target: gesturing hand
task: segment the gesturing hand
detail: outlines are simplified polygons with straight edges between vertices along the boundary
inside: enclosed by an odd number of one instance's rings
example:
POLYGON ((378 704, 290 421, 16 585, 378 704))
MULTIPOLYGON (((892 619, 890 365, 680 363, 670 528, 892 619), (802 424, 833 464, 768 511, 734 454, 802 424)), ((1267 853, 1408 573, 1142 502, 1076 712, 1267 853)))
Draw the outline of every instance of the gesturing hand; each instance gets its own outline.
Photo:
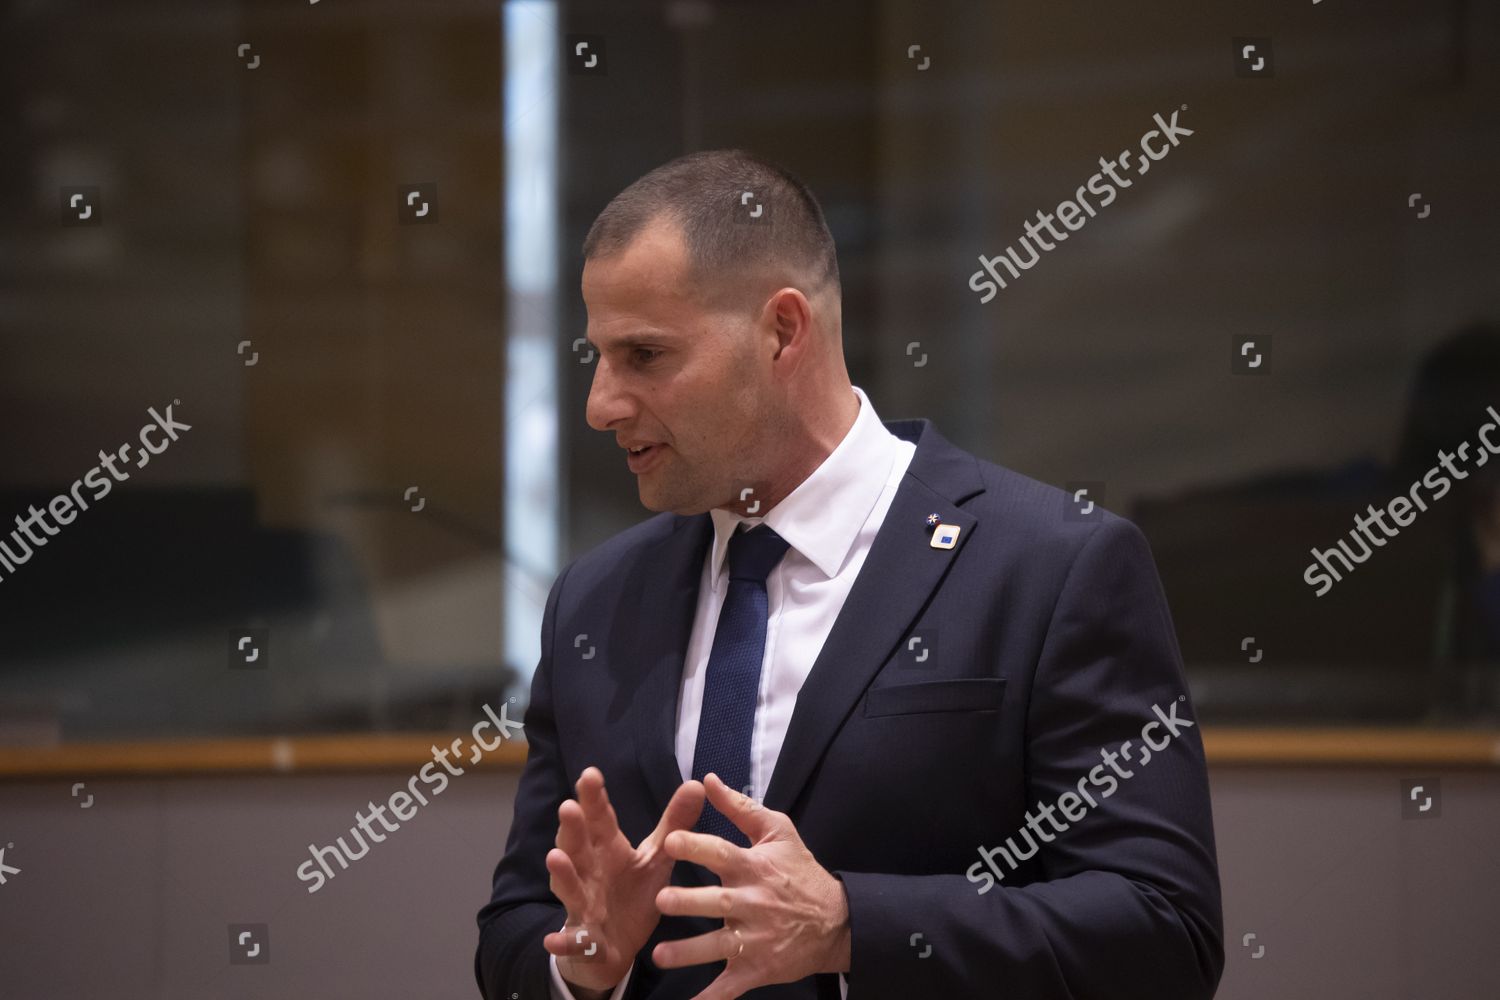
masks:
POLYGON ((599 768, 585 768, 576 784, 577 799, 561 802, 556 847, 545 857, 552 891, 567 908, 565 929, 545 935, 543 946, 557 958, 559 971, 567 983, 590 990, 610 990, 622 979, 660 921, 655 893, 669 883, 674 861, 661 847, 668 834, 693 828, 704 806, 704 788, 697 780, 680 784, 654 830, 634 849, 620 829, 599 768))
POLYGON ((705 778, 708 800, 748 837, 751 845, 745 849, 720 837, 685 831, 671 833, 665 840, 666 853, 673 858, 700 864, 719 875, 722 885, 711 887, 664 886, 655 896, 661 914, 724 918, 726 927, 685 939, 657 944, 651 957, 657 966, 668 969, 729 959, 727 967, 695 1000, 731 1000, 759 986, 795 981, 816 973, 849 971, 850 955, 848 904, 842 884, 815 860, 786 814, 771 810, 725 785, 715 774, 705 778))

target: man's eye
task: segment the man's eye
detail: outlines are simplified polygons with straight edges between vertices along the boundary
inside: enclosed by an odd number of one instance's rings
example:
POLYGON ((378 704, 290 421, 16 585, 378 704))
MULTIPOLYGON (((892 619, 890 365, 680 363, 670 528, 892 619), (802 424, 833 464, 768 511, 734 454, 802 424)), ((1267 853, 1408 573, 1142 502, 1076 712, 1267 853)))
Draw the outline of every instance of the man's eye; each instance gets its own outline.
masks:
POLYGON ((644 362, 649 362, 654 360, 662 353, 660 350, 641 348, 636 348, 635 353, 637 360, 644 362))

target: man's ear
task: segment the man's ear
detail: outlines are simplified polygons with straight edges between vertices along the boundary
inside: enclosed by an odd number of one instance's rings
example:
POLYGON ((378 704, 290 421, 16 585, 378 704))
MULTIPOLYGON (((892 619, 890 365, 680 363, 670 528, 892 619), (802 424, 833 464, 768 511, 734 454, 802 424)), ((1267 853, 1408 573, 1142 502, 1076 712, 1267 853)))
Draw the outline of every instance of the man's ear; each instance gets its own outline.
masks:
POLYGON ((786 360, 799 361, 808 351, 808 339, 812 334, 812 310, 809 302, 799 290, 788 286, 777 290, 766 302, 766 319, 777 339, 777 349, 772 359, 780 363, 783 354, 789 347, 792 351, 792 357, 786 360))

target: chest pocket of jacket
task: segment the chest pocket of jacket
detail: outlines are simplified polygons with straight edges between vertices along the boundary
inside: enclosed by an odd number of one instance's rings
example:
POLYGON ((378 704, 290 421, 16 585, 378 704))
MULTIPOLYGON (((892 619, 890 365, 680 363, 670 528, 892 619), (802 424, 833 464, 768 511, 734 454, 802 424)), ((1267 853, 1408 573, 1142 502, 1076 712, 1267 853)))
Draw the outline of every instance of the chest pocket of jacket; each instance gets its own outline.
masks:
POLYGON ((874 717, 926 713, 997 710, 1003 697, 1006 682, 1004 678, 954 678, 869 688, 864 696, 864 717, 874 717))

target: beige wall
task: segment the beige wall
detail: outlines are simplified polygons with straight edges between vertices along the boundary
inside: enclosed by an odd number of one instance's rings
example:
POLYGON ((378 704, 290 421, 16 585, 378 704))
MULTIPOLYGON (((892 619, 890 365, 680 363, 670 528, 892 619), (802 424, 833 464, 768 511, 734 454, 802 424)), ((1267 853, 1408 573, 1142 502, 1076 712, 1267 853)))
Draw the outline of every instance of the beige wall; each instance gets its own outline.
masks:
MULTIPOLYGON (((329 777, 199 778, 87 782, 94 804, 84 811, 70 795, 70 781, 0 784, 0 843, 14 843, 5 861, 23 870, 0 889, 0 975, 8 996, 108 996, 122 1000, 200 1000, 204 997, 457 998, 477 996, 471 969, 475 913, 487 898, 489 877, 509 828, 515 773, 465 774, 408 823, 312 895, 294 874, 310 843, 329 844, 353 823, 353 811, 387 797, 411 775, 393 772, 329 777), (272 952, 269 966, 229 966, 227 928, 229 923, 269 923, 272 952)), ((1220 1000, 1301 997, 1323 1000, 1483 1000, 1500 994, 1500 972, 1491 957, 1493 929, 1500 920, 1500 868, 1493 859, 1493 832, 1500 827, 1500 772, 1445 769, 1212 768, 1213 802, 1225 904, 1226 964, 1220 1000), (1443 816, 1430 822, 1400 819, 1400 779, 1440 775, 1443 816)))

